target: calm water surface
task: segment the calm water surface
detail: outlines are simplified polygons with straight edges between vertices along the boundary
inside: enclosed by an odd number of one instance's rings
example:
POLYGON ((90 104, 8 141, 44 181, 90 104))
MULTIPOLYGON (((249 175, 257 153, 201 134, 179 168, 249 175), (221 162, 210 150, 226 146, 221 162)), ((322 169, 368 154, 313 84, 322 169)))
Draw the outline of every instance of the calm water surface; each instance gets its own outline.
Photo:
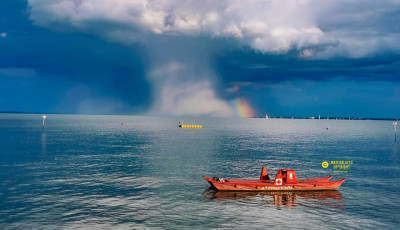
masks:
POLYGON ((217 228, 256 229, 263 228, 284 229, 289 228, 322 229, 375 228, 394 229, 399 228, 400 204, 399 198, 400 184, 399 152, 400 142, 394 142, 393 126, 391 121, 308 120, 219 118, 180 118, 114 116, 48 115, 43 132, 41 125, 41 115, 19 115, 1 114, 0 122, 0 229, 202 229, 217 228), (258 178, 262 165, 266 165, 273 178, 279 168, 294 168, 298 178, 325 177, 332 174, 335 179, 348 178, 338 191, 298 193, 223 193, 210 190, 202 175, 230 178, 258 178), (325 169, 320 166, 323 161, 337 161, 354 161, 347 173, 335 173, 332 165, 325 169), (204 129, 179 129, 176 124, 182 119, 187 123, 202 124, 204 129))

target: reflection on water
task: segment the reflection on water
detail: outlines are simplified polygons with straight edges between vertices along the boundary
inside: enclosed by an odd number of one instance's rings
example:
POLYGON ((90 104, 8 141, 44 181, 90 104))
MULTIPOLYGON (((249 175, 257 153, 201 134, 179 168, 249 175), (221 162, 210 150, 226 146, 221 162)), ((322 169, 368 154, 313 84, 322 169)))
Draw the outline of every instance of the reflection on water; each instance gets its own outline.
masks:
POLYGON ((398 163, 398 147, 399 149, 398 145, 394 144, 392 154, 392 160, 395 164, 396 166, 398 163))
POLYGON ((41 139, 41 152, 42 156, 45 156, 47 154, 46 141, 46 133, 44 132, 42 132, 41 139))
POLYGON ((279 210, 283 207, 292 208, 303 205, 302 201, 309 200, 316 204, 344 210, 345 208, 345 201, 340 192, 335 190, 333 191, 312 191, 302 192, 286 191, 278 192, 280 191, 262 192, 237 192, 217 191, 211 188, 205 190, 203 194, 205 198, 211 201, 226 200, 249 199, 256 197, 261 199, 262 204, 269 205, 275 205, 279 210))

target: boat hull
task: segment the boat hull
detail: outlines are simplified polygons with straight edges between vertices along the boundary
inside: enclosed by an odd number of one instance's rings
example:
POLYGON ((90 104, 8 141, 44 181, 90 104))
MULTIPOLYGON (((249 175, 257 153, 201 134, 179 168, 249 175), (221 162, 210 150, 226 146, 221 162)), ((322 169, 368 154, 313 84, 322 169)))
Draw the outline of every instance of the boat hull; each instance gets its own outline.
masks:
POLYGON ((346 179, 344 178, 338 181, 329 181, 332 177, 307 179, 301 179, 297 180, 297 183, 289 184, 291 183, 282 183, 282 185, 275 185, 274 180, 245 179, 215 179, 203 176, 210 184, 214 189, 221 191, 314 191, 331 190, 335 190, 339 188, 346 179))

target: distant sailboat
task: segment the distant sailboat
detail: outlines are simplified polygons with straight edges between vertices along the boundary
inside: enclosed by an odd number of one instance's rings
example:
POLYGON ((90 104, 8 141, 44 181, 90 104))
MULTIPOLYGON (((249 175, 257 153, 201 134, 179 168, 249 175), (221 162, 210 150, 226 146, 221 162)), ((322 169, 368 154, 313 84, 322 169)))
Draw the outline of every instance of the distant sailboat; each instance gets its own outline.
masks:
POLYGON ((265 119, 269 119, 269 117, 266 113, 265 119))

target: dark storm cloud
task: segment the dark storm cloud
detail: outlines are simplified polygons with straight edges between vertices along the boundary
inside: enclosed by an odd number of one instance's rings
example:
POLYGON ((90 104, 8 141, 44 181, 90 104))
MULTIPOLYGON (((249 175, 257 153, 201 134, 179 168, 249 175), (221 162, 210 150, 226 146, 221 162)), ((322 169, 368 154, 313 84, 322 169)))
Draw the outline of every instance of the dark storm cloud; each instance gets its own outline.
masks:
MULTIPOLYGON (((264 97, 267 90, 270 86, 277 85, 286 86, 287 81, 300 82, 308 81, 320 84, 329 92, 346 82, 368 85, 368 82, 399 82, 400 49, 398 45, 400 26, 400 1, 302 1, 290 0, 282 2, 274 0, 252 1, 245 4, 238 0, 205 1, 187 0, 184 4, 177 0, 166 1, 126 0, 103 1, 89 0, 40 0, 16 1, 8 0, 1 3, 0 12, 4 16, 0 21, 0 75, 3 84, 18 85, 20 90, 39 95, 41 91, 51 91, 58 99, 51 102, 58 112, 82 112, 95 113, 96 108, 105 108, 97 112, 126 113, 141 110, 150 110, 157 114, 203 114, 232 115, 229 103, 240 96, 258 102, 260 109, 264 106, 258 98, 264 97), (201 105, 194 111, 192 104, 201 105), (24 80, 15 77, 14 75, 25 76, 24 80)), ((299 89, 303 103, 312 102, 306 91, 299 89)), ((9 105, 14 100, 4 96, 3 105, 9 105)), ((291 91, 282 90, 274 93, 280 97, 291 91)), ((381 87, 390 88, 390 84, 383 83, 381 87)), ((21 99, 17 102, 29 104, 21 99)), ((298 87, 307 87, 301 83, 298 87)))
POLYGON ((393 53, 400 54, 400 47, 396 45, 400 38, 400 8, 400 1, 336 1, 327 3, 327 7, 319 11, 316 15, 316 21, 323 32, 329 36, 335 36, 339 42, 337 47, 329 47, 324 53, 319 54, 322 56, 327 55, 342 56, 356 58, 363 58, 367 57, 371 58, 377 55, 379 58, 387 53, 391 54, 393 53))
MULTIPOLYGON (((76 90, 73 98, 79 98, 83 101, 92 95, 101 100, 106 99, 110 101, 115 100, 124 103, 126 111, 115 111, 119 113, 131 112, 137 109, 144 111, 150 98, 150 90, 149 85, 144 76, 146 65, 143 61, 146 57, 140 46, 132 45, 128 47, 114 43, 109 43, 97 37, 90 35, 71 32, 59 33, 32 26, 26 11, 26 4, 20 1, 10 1, 9 4, 5 4, 6 8, 2 8, 2 15, 6 15, 1 22, 2 28, 6 29, 7 37, 0 39, 0 68, 4 83, 10 81, 4 73, 15 72, 16 77, 21 76, 22 70, 34 73, 34 79, 28 79, 36 87, 42 87, 41 92, 55 92, 49 87, 57 87, 59 91, 66 93, 70 90, 85 86, 85 91, 76 90), (93 92, 88 95, 87 91, 93 92), (55 82, 62 82, 56 85, 55 82)), ((57 108, 58 112, 78 112, 73 108, 79 106, 79 99, 74 100, 75 105, 67 105, 68 109, 64 108, 57 108)), ((16 82, 22 80, 15 77, 16 82)), ((63 97, 58 93, 56 97, 63 97)), ((67 103, 57 102, 63 104, 67 103)))
POLYGON ((235 51, 218 57, 216 61, 216 67, 219 73, 224 78, 223 82, 253 82, 260 83, 277 82, 297 80, 328 81, 336 80, 345 81, 400 81, 400 55, 396 54, 388 54, 380 56, 360 58, 359 59, 345 58, 334 58, 326 60, 314 60, 298 59, 297 57, 288 55, 283 56, 279 55, 268 55, 257 53, 249 50, 239 52, 235 51))
POLYGON ((100 39, 85 35, 73 34, 56 34, 51 32, 37 31, 31 31, 26 35, 19 35, 28 38, 19 38, 11 33, 8 37, 10 42, 1 47, 2 51, 0 55, 1 64, 0 68, 29 68, 34 69, 37 77, 49 81, 69 82, 69 84, 83 84, 88 86, 99 94, 112 97, 122 101, 128 105, 133 106, 142 105, 148 101, 150 95, 148 82, 144 79, 145 66, 140 52, 131 47, 128 49, 124 46, 106 43, 100 39), (17 52, 14 47, 19 47, 17 52))
MULTIPOLYGON (((200 5, 195 1, 186 1, 185 5, 178 1, 149 1, 139 0, 133 1, 117 0, 113 3, 90 0, 80 1, 66 0, 48 1, 29 0, 30 10, 30 17, 36 25, 53 29, 66 28, 91 34, 123 44, 147 44, 149 48, 161 44, 151 37, 168 36, 174 41, 174 36, 185 36, 201 40, 207 43, 213 43, 220 38, 236 40, 242 47, 235 44, 230 51, 225 47, 220 50, 221 56, 211 56, 223 78, 229 82, 242 78, 252 81, 280 81, 302 79, 323 81, 335 78, 354 80, 397 80, 397 63, 399 59, 400 49, 398 45, 400 25, 400 3, 396 1, 335 1, 331 2, 309 1, 253 1, 245 5, 240 1, 207 1, 200 5), (244 66, 237 66, 238 62, 244 66), (236 72, 243 76, 237 76, 236 72)), ((167 44, 178 49, 185 45, 172 43, 167 44)), ((170 56, 175 55, 169 51, 170 56)))

